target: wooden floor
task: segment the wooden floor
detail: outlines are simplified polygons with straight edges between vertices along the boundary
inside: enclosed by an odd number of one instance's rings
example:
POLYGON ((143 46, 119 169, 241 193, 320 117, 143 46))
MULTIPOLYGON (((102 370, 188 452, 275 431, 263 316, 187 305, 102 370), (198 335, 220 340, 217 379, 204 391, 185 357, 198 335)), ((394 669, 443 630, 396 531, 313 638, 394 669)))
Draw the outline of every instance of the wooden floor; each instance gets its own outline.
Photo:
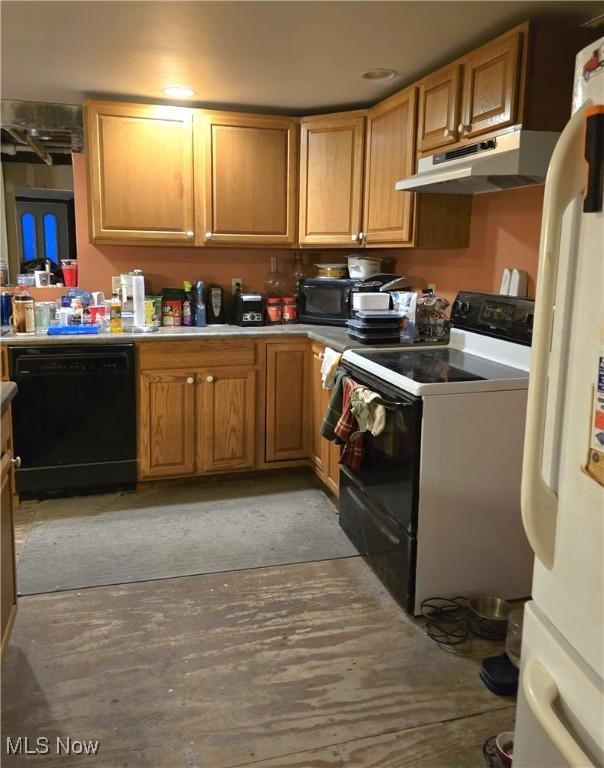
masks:
POLYGON ((101 768, 233 768, 237 766, 315 768, 350 765, 359 768, 475 768, 482 765, 481 746, 486 737, 513 726, 514 702, 491 695, 478 678, 478 658, 453 656, 440 649, 394 603, 360 557, 346 559, 182 578, 27 597, 22 599, 2 675, 3 739, 12 734, 101 740, 97 757, 3 757, 2 766, 18 766, 37 761, 46 768, 68 765, 101 768))

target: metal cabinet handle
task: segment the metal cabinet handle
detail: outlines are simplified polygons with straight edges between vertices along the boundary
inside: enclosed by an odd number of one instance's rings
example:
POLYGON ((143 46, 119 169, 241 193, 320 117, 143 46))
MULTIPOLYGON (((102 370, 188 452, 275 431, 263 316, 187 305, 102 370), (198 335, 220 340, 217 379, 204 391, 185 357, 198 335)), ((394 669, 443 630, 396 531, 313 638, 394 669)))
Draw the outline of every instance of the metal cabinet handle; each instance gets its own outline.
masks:
POLYGON ((210 375, 208 376, 207 376, 206 380, 208 383, 212 383, 214 380, 214 376, 210 375))
POLYGON ((193 239, 194 235, 194 232, 192 231, 187 231, 186 233, 186 237, 189 239, 193 239))
POLYGON ((189 377, 186 379, 186 383, 189 384, 193 384, 194 382, 194 377, 189 377))
POLYGON ((21 457, 17 456, 13 458, 11 458, 11 461, 13 465, 16 469, 19 469, 22 465, 22 461, 21 457))
POLYGON ((365 237, 365 233, 361 232, 360 231, 359 237, 359 239, 362 243, 365 237))
POLYGON ((471 128, 471 124, 466 124, 460 123, 458 126, 458 132, 461 134, 465 134, 469 132, 471 128))
POLYGON ((452 132, 449 128, 445 128, 443 132, 444 139, 445 138, 449 138, 452 136, 452 132))
POLYGON ((206 232, 205 234, 205 238, 208 240, 212 238, 212 232, 206 232))
POLYGON ((351 240, 353 241, 357 241, 358 237, 357 234, 352 234, 351 236, 351 240))

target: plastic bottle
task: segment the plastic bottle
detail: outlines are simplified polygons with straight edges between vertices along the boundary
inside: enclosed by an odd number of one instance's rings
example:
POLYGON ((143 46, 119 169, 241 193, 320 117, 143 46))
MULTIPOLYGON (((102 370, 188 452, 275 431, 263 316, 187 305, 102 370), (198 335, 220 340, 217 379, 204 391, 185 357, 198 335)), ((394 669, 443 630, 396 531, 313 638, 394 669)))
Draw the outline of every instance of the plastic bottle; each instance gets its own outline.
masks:
POLYGON ((185 295, 183 302, 182 319, 182 326, 189 326, 194 325, 194 319, 195 309, 191 283, 188 281, 184 281, 183 284, 185 295))
POLYGON ((207 325, 206 316, 206 311, 204 289, 204 282, 200 280, 196 282, 195 291, 196 304, 195 309, 195 327, 204 327, 207 325))
POLYGON ((110 315, 109 330, 112 333, 121 333, 123 329, 122 326, 122 316, 121 318, 122 305, 117 292, 114 292, 109 303, 109 311, 110 315))

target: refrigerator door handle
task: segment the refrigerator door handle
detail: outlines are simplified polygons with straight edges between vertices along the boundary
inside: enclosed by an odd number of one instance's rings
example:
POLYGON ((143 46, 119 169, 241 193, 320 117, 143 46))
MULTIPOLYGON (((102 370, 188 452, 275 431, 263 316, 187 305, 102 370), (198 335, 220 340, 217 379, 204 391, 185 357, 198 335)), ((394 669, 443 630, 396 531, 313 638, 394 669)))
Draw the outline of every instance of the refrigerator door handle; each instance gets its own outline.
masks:
MULTIPOLYGON (((536 555, 546 568, 552 569, 554 560, 558 499, 557 495, 547 484, 543 476, 544 437, 548 386, 548 372, 559 261, 561 257, 560 249, 562 217, 569 203, 584 190, 586 165, 584 157, 586 113, 592 102, 587 101, 572 117, 562 133, 554 150, 546 178, 543 210, 530 372, 522 476, 521 503, 523 523, 530 544, 536 555)), ((563 366, 558 366, 557 377, 563 374, 563 366)))
POLYGON ((556 713, 553 706, 556 700, 560 698, 560 692, 553 678, 543 664, 534 656, 529 656, 524 668, 522 677, 524 693, 531 711, 556 748, 568 763, 571 768, 596 768, 593 762, 583 751, 556 713))

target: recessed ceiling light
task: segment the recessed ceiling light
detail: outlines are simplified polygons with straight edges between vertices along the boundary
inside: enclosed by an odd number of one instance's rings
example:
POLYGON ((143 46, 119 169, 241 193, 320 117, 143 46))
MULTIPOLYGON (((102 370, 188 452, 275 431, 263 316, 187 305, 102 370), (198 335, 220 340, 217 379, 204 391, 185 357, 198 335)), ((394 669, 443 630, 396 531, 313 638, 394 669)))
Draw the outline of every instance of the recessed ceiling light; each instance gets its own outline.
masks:
POLYGON ((177 98, 184 99, 189 98, 195 95, 195 91, 189 88, 180 86, 170 86, 162 89, 164 94, 172 98, 177 98))
POLYGON ((377 68, 363 73, 362 78, 369 80, 385 80, 392 79, 400 74, 398 71, 390 68, 377 68))

